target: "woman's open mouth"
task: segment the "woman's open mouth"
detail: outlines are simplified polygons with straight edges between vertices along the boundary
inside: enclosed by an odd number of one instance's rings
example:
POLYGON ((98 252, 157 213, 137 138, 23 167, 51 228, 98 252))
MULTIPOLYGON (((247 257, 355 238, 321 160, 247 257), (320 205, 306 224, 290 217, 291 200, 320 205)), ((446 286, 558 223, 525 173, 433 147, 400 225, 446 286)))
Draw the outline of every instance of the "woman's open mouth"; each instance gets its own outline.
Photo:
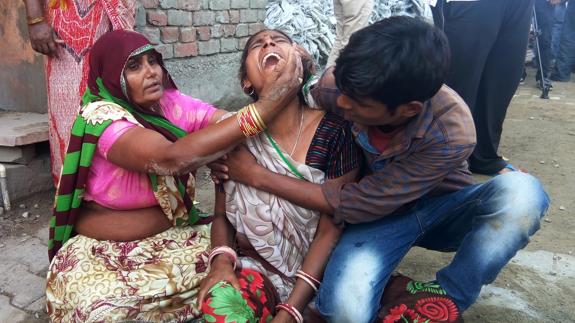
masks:
POLYGON ((275 67, 280 61, 282 58, 279 54, 274 52, 270 52, 264 56, 261 62, 261 66, 263 70, 271 69, 275 67))

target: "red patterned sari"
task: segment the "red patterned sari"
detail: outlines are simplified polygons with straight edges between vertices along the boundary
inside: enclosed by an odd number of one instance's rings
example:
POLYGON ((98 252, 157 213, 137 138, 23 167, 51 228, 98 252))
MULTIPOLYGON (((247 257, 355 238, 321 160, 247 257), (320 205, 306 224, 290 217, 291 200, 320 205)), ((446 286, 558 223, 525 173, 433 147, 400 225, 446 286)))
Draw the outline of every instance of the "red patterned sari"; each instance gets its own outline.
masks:
POLYGON ((59 176, 63 158, 65 154, 71 127, 80 106, 81 96, 86 88, 88 72, 88 54, 91 47, 101 35, 113 29, 134 29, 136 0, 67 0, 65 8, 58 3, 48 8, 49 21, 58 37, 65 42, 59 52, 59 58, 47 58, 46 69, 46 78, 48 102, 49 126, 49 136, 51 152, 52 174, 56 184, 59 176))

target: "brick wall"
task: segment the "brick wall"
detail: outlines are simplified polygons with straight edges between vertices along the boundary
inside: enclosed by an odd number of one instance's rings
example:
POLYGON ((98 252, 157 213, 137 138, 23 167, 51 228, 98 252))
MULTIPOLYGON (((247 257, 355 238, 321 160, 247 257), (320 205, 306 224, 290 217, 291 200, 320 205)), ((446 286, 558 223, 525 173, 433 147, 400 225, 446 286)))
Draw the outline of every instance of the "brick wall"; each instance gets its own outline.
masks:
POLYGON ((263 21, 265 17, 267 0, 141 0, 141 6, 138 10, 137 17, 137 30, 144 33, 163 55, 165 59, 180 58, 189 58, 199 56, 206 56, 224 53, 234 53, 242 50, 249 36, 264 28, 263 21))

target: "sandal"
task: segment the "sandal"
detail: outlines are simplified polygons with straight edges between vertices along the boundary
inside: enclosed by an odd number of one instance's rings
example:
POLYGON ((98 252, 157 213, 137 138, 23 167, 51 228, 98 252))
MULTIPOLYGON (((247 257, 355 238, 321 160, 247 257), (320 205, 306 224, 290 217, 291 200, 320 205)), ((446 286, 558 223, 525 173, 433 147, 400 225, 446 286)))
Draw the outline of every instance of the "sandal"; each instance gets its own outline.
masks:
POLYGON ((455 303, 440 286, 437 282, 418 282, 400 274, 396 274, 391 277, 386 287, 381 301, 382 307, 378 316, 378 322, 385 323, 425 323, 438 322, 461 323, 463 320, 455 303))

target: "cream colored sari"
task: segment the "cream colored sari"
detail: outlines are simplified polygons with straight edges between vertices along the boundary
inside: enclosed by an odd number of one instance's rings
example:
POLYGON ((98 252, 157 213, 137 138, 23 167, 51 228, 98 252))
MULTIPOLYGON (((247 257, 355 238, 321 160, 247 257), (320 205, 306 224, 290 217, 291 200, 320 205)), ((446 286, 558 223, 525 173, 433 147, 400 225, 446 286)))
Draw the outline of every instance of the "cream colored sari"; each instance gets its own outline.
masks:
MULTIPOLYGON (((277 289, 280 298, 285 301, 291 292, 296 272, 301 266, 316 232, 320 213, 303 208, 276 196, 230 180, 224 184, 226 195, 226 211, 228 219, 237 231, 238 239, 247 240, 253 249, 268 263, 274 267, 281 275, 269 270, 269 266, 265 266, 259 261, 250 257, 240 257, 240 264, 242 268, 249 268, 259 271, 269 278, 277 289)), ((324 172, 297 162, 290 158, 288 154, 280 151, 279 147, 265 132, 257 136, 247 139, 246 145, 250 151, 256 158, 259 164, 276 173, 309 181, 315 183, 322 183, 325 177, 324 172)))

